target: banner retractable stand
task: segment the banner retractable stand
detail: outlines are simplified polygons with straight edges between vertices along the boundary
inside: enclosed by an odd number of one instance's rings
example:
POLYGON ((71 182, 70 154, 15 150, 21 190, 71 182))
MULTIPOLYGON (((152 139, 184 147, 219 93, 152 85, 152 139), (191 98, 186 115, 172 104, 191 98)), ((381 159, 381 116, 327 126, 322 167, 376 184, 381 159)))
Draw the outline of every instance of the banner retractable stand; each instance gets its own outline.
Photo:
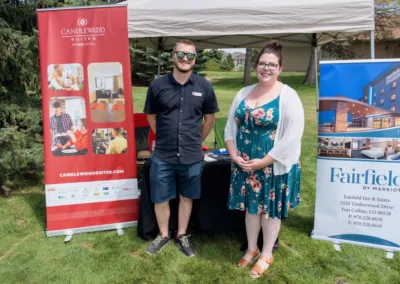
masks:
POLYGON ((38 9, 38 16, 44 143, 47 236, 70 235, 75 233, 122 228, 135 225, 138 217, 138 194, 136 172, 136 156, 134 132, 129 47, 127 28, 127 5, 77 7, 62 9, 38 9))
POLYGON ((327 240, 337 245, 345 243, 382 249, 388 252, 387 258, 393 258, 393 252, 400 252, 400 234, 398 228, 400 217, 400 59, 382 60, 336 61, 320 62, 320 82, 321 90, 319 102, 318 149, 317 174, 317 186, 314 231, 312 235, 314 239, 327 240))

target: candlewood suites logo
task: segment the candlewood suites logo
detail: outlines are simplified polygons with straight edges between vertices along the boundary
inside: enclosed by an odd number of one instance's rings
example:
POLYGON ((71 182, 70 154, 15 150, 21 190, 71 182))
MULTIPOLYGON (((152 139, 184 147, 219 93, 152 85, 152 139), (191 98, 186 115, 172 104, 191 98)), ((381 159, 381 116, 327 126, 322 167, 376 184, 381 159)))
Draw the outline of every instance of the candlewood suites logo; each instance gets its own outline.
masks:
POLYGON ((78 25, 84 27, 82 26, 86 26, 88 22, 87 19, 83 18, 79 19, 78 19, 77 23, 78 25))
POLYGON ((61 29, 61 34, 63 37, 76 36, 102 36, 106 33, 106 28, 104 27, 96 27, 90 26, 90 25, 89 21, 85 18, 79 18, 76 22, 77 26, 72 28, 67 28, 61 29))

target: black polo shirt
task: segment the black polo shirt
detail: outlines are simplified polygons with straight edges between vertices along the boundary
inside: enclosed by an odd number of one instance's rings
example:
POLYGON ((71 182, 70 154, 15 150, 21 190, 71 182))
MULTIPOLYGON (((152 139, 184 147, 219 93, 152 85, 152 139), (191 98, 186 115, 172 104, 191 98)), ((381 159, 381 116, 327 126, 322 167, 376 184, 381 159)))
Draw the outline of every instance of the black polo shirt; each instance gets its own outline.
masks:
POLYGON ((191 164, 199 161, 203 159, 201 133, 204 114, 209 114, 218 112, 219 110, 215 94, 210 82, 198 75, 192 73, 190 77, 186 83, 182 85, 174 79, 171 73, 151 82, 149 86, 144 111, 146 114, 157 114, 156 127, 156 137, 155 154, 163 161, 175 164, 191 164))

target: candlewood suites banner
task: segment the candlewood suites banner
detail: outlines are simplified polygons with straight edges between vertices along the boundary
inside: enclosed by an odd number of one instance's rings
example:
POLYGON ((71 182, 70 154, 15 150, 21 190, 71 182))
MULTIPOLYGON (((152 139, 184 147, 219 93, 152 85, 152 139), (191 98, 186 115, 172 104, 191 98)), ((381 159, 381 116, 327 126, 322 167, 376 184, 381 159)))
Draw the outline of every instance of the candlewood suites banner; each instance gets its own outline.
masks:
POLYGON ((39 39, 42 95, 45 171, 47 236, 66 235, 81 232, 121 228, 134 225, 138 216, 138 196, 136 172, 136 151, 134 142, 133 107, 132 99, 129 48, 127 28, 127 7, 115 5, 100 7, 82 7, 70 9, 46 9, 38 10, 39 39))

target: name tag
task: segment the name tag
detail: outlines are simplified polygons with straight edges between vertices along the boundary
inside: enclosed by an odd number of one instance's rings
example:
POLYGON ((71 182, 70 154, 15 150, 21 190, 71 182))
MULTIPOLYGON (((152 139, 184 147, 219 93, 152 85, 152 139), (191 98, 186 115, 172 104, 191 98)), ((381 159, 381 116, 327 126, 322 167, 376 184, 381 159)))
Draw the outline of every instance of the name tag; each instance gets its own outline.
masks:
POLYGON ((192 92, 192 95, 195 96, 201 97, 202 95, 202 93, 196 92, 192 92))

